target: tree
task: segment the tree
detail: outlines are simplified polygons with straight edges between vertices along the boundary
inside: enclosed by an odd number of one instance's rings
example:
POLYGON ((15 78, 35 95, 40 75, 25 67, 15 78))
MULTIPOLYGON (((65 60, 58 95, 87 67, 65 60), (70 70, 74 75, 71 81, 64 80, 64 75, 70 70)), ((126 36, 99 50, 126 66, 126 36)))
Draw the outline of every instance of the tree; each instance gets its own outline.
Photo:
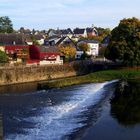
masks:
POLYGON ((39 44, 36 38, 35 39, 35 35, 31 35, 31 39, 34 45, 39 45, 39 44))
POLYGON ((64 56, 66 60, 69 60, 74 58, 76 53, 76 47, 75 49, 72 45, 68 44, 67 45, 63 45, 59 46, 59 50, 62 56, 64 56))
POLYGON ((100 48, 99 49, 99 55, 100 57, 104 57, 105 52, 106 48, 105 46, 100 48))
POLYGON ((4 54, 6 53, 0 50, 0 63, 6 63, 8 59, 6 54, 4 54))
POLYGON ((80 43, 78 46, 78 47, 82 52, 83 50, 83 54, 81 55, 81 59, 84 59, 89 57, 89 55, 85 52, 89 51, 89 47, 87 43, 80 43))
POLYGON ((4 17, 0 17, 0 32, 3 33, 12 33, 13 32, 13 28, 12 21, 8 18, 10 17, 5 16, 4 17))
POLYGON ((98 36, 88 35, 88 37, 87 38, 91 40, 94 40, 92 39, 99 41, 101 43, 106 36, 110 35, 111 31, 109 28, 107 28, 95 27, 98 32, 98 36))
POLYGON ((89 49, 89 47, 87 43, 80 43, 78 46, 78 48, 84 52, 84 55, 89 49))
POLYGON ((136 18, 127 18, 129 19, 125 19, 121 20, 118 26, 112 30, 110 40, 110 42, 106 50, 105 55, 106 58, 114 61, 118 60, 124 62, 125 64, 134 65, 139 65, 140 63, 140 20, 136 18))
POLYGON ((105 36, 111 33, 111 30, 108 28, 95 27, 98 32, 99 37, 100 36, 104 36, 105 34, 105 36))

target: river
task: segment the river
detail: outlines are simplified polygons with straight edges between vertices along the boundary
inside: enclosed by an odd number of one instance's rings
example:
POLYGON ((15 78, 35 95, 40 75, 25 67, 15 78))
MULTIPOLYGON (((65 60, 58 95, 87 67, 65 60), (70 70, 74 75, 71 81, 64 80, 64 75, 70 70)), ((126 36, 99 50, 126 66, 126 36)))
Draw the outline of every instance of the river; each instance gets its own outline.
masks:
POLYGON ((114 93, 117 81, 109 81, 111 82, 85 84, 67 87, 60 89, 56 89, 36 91, 35 87, 32 91, 31 88, 28 92, 24 89, 24 93, 20 94, 15 91, 9 94, 10 90, 7 91, 1 90, 3 94, 0 94, 0 113, 2 117, 3 126, 3 130, 4 140, 140 140, 140 126, 139 122, 134 125, 124 125, 117 120, 117 118, 111 110, 111 105, 110 100, 114 93))

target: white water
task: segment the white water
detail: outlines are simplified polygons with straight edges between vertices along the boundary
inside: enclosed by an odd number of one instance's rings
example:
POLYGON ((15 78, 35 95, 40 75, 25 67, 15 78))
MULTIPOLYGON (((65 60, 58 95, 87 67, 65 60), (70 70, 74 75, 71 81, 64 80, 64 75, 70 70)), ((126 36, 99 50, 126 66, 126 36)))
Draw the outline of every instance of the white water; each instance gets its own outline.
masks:
MULTIPOLYGON (((60 140, 64 138, 64 136, 69 134, 74 131, 74 130, 83 126, 85 125, 81 123, 79 123, 80 119, 80 118, 75 117, 83 111, 85 111, 90 106, 96 104, 101 100, 104 89, 104 86, 112 83, 117 81, 110 81, 112 82, 108 82, 96 84, 89 84, 80 86, 73 90, 65 90, 64 94, 68 94, 69 93, 73 95, 74 96, 67 97, 68 99, 60 104, 52 106, 45 106, 40 109, 41 113, 40 115, 26 118, 24 118, 24 120, 35 123, 36 124, 34 128, 30 129, 25 128, 26 133, 28 134, 11 134, 9 135, 4 139, 9 140, 60 140)), ((49 103, 52 104, 52 102, 50 99, 49 103)))

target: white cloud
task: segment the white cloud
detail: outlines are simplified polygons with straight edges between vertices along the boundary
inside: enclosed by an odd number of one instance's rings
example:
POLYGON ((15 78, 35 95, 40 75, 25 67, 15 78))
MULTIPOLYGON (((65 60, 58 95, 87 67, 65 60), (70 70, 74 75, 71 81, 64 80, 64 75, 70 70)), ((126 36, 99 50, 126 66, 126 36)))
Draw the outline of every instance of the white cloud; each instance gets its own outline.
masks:
POLYGON ((107 1, 101 0, 31 0, 27 1, 23 0, 0 0, 0 15, 3 16, 8 15, 12 20, 15 28, 20 28, 18 27, 24 26, 32 28, 43 28, 54 27, 79 26, 85 26, 89 25, 94 24, 97 26, 105 26, 112 27, 118 24, 119 20, 125 17, 130 17, 135 16, 139 18, 140 18, 140 14, 139 16, 140 11, 139 7, 140 3, 139 0, 132 0, 134 1, 126 0, 105 0, 107 1))

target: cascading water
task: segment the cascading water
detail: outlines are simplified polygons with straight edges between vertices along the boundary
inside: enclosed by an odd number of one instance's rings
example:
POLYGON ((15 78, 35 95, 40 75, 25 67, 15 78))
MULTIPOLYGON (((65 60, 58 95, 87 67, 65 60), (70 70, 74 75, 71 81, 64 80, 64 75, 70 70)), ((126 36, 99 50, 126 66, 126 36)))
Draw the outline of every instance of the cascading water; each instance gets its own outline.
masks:
MULTIPOLYGON (((4 120, 4 124, 5 130, 4 134, 6 140, 58 140, 69 139, 71 134, 79 130, 87 125, 85 121, 89 118, 85 115, 91 106, 98 105, 106 95, 104 94, 105 90, 105 86, 115 82, 117 80, 109 82, 94 84, 87 84, 69 87, 61 89, 57 89, 53 90, 35 92, 32 94, 27 94, 19 95, 15 94, 14 96, 10 95, 3 96, 1 99, 3 98, 7 99, 7 102, 1 103, 1 108, 4 118, 7 117, 4 120), (8 101, 12 102, 12 104, 8 104, 8 101)), ((97 106, 94 111, 96 116, 98 111, 97 106)))

